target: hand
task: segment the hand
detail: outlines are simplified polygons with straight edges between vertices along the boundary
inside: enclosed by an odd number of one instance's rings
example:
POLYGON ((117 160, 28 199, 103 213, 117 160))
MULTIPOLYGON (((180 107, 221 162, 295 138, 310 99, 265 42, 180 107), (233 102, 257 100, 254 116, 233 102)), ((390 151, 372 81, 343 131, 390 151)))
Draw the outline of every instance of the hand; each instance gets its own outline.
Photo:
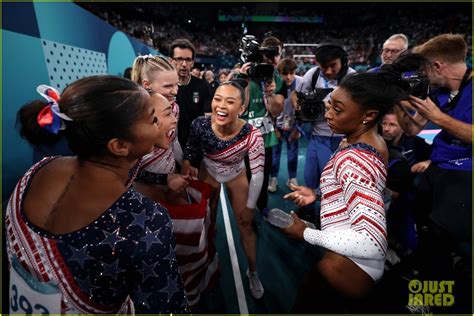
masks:
POLYGON ((193 168, 188 160, 183 160, 181 171, 181 175, 186 176, 188 176, 192 178, 197 178, 198 174, 198 169, 194 167, 193 168))
POLYGON ((264 95, 266 96, 270 96, 274 94, 275 93, 276 85, 275 80, 270 81, 272 82, 265 82, 264 85, 264 95))
POLYGON ((291 132, 288 138, 288 141, 291 142, 295 140, 298 140, 301 136, 301 134, 297 128, 294 128, 291 132))
POLYGON ((411 167, 411 172, 414 173, 423 173, 428 168, 431 163, 431 160, 424 160, 426 161, 422 161, 415 164, 411 167))
POLYGON ((317 197, 314 191, 310 188, 303 186, 297 186, 290 183, 290 187, 294 192, 289 193, 283 196, 285 197, 282 198, 291 200, 296 204, 301 207, 309 204, 315 201, 317 197))
POLYGON ((168 188, 172 191, 180 193, 184 191, 185 188, 189 186, 189 176, 185 176, 178 174, 169 174, 167 180, 168 188))
POLYGON ((249 73, 249 70, 252 64, 251 62, 247 62, 246 64, 245 62, 239 70, 240 74, 247 75, 248 77, 249 73))
POLYGON ((410 95, 408 100, 411 106, 422 116, 432 122, 436 124, 443 115, 444 114, 436 104, 428 97, 424 100, 410 95))
POLYGON ((276 136, 278 140, 282 140, 282 134, 278 128, 275 128, 274 131, 276 136))
POLYGON ((300 240, 304 240, 304 231, 308 226, 292 211, 291 210, 291 215, 294 221, 292 224, 287 227, 282 229, 286 234, 293 238, 300 240))

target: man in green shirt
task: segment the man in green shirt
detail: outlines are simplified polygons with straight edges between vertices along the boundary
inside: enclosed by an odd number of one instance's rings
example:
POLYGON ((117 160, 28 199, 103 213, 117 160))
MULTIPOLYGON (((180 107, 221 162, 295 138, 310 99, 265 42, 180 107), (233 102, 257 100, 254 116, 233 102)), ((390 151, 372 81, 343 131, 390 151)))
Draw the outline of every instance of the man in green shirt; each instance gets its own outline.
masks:
MULTIPOLYGON (((273 80, 265 82, 258 81, 249 78, 249 82, 246 89, 247 97, 247 109, 241 117, 260 130, 264 139, 265 149, 265 156, 264 177, 263 184, 257 204, 260 211, 267 207, 268 195, 267 188, 272 165, 272 148, 278 141, 274 129, 274 121, 282 111, 284 106, 284 101, 287 95, 287 87, 283 80, 274 68, 273 80)), ((283 44, 278 38, 271 36, 264 39, 261 47, 272 48, 278 50, 276 56, 267 56, 263 53, 263 63, 269 64, 276 68, 280 60, 281 52, 283 44)), ((248 71, 252 64, 246 62, 240 69, 240 74, 248 78, 248 71)), ((247 174, 250 176, 248 160, 246 158, 247 174)))

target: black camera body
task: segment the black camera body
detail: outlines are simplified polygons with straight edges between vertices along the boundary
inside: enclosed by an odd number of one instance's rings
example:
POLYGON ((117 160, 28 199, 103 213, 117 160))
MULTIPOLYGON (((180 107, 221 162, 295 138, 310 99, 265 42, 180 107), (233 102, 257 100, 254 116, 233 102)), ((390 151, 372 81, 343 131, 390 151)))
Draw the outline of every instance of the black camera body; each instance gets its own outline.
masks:
POLYGON ((255 36, 251 35, 245 35, 242 39, 240 49, 241 54, 240 58, 243 63, 251 62, 252 64, 249 70, 248 74, 251 79, 258 82, 267 82, 273 80, 274 69, 272 65, 263 63, 263 58, 264 56, 271 59, 278 55, 279 53, 278 47, 260 47, 260 44, 256 41, 255 36))
POLYGON ((324 117, 325 111, 325 105, 324 100, 329 93, 334 90, 330 88, 317 88, 312 91, 308 92, 297 92, 297 102, 299 110, 295 111, 295 115, 297 120, 301 122, 313 122, 319 120, 324 117))
POLYGON ((428 78, 416 72, 412 73, 408 73, 402 74, 401 82, 400 86, 406 91, 408 95, 412 95, 421 99, 426 99, 429 94, 430 90, 430 86, 428 78))

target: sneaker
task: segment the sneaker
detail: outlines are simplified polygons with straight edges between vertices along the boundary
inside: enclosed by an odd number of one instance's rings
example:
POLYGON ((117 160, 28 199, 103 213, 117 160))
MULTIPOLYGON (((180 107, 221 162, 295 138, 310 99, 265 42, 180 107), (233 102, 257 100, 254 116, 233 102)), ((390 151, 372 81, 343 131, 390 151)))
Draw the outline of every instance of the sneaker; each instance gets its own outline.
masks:
POLYGON ((271 177, 269 183, 267 190, 272 193, 277 191, 278 182, 276 177, 271 177))
POLYGON ((291 191, 292 190, 290 186, 290 184, 292 184, 296 186, 298 185, 297 180, 296 178, 290 178, 287 182, 288 189, 289 187, 291 191))
POLYGON ((247 275, 249 279, 249 283, 252 296, 256 299, 258 299, 262 298, 264 293, 264 289, 262 284, 258 277, 258 276, 257 272, 251 272, 247 269, 247 275))

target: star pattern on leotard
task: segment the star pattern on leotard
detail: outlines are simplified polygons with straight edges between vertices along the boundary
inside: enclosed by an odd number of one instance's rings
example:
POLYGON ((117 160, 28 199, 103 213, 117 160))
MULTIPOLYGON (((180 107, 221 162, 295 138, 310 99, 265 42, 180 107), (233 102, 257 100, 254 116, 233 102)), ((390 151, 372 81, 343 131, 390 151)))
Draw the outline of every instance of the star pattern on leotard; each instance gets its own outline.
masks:
POLYGON ((91 282, 90 276, 86 276, 85 279, 76 278, 75 280, 79 285, 81 289, 85 289, 90 293, 88 294, 92 293, 92 290, 100 288, 100 287, 93 284, 91 282))
POLYGON ((144 228, 145 223, 149 218, 150 217, 146 215, 146 209, 143 209, 141 213, 137 214, 133 213, 131 214, 134 218, 134 219, 130 225, 131 226, 136 225, 142 228, 144 228))
POLYGON ((147 264, 144 260, 143 263, 143 267, 142 271, 143 277, 143 282, 145 282, 148 278, 153 277, 158 277, 154 270, 155 268, 158 264, 158 262, 156 262, 153 264, 147 264))
POLYGON ((79 249, 73 248, 75 247, 70 246, 69 248, 72 250, 73 254, 74 255, 70 256, 68 260, 77 262, 81 267, 82 269, 84 268, 84 264, 86 260, 95 260, 95 258, 87 254, 87 247, 85 246, 79 249))
POLYGON ((170 300, 175 293, 180 292, 180 289, 178 285, 178 277, 175 277, 175 279, 171 279, 168 275, 167 280, 167 285, 160 290, 160 293, 166 293, 167 295, 167 300, 170 301, 170 300))
POLYGON ((104 263, 102 264, 104 271, 100 274, 103 276, 109 276, 113 279, 116 280, 117 275, 126 270, 123 270, 118 267, 120 261, 116 260, 110 264, 104 263))
POLYGON ((148 229, 147 230, 145 233, 145 236, 141 237, 140 240, 146 243, 146 251, 148 251, 151 246, 156 243, 161 244, 162 244, 162 242, 158 237, 158 235, 161 229, 155 230, 157 231, 152 231, 148 229))
POLYGON ((151 293, 147 293, 143 292, 139 284, 136 293, 137 300, 136 305, 141 304, 146 307, 149 308, 149 305, 147 299, 153 294, 151 293))
POLYGON ((119 234, 120 228, 117 228, 116 230, 111 233, 107 232, 106 230, 102 230, 103 234, 107 237, 99 243, 103 244, 107 244, 113 249, 111 250, 115 250, 116 243, 117 243, 126 239, 126 238, 119 236, 119 234))

